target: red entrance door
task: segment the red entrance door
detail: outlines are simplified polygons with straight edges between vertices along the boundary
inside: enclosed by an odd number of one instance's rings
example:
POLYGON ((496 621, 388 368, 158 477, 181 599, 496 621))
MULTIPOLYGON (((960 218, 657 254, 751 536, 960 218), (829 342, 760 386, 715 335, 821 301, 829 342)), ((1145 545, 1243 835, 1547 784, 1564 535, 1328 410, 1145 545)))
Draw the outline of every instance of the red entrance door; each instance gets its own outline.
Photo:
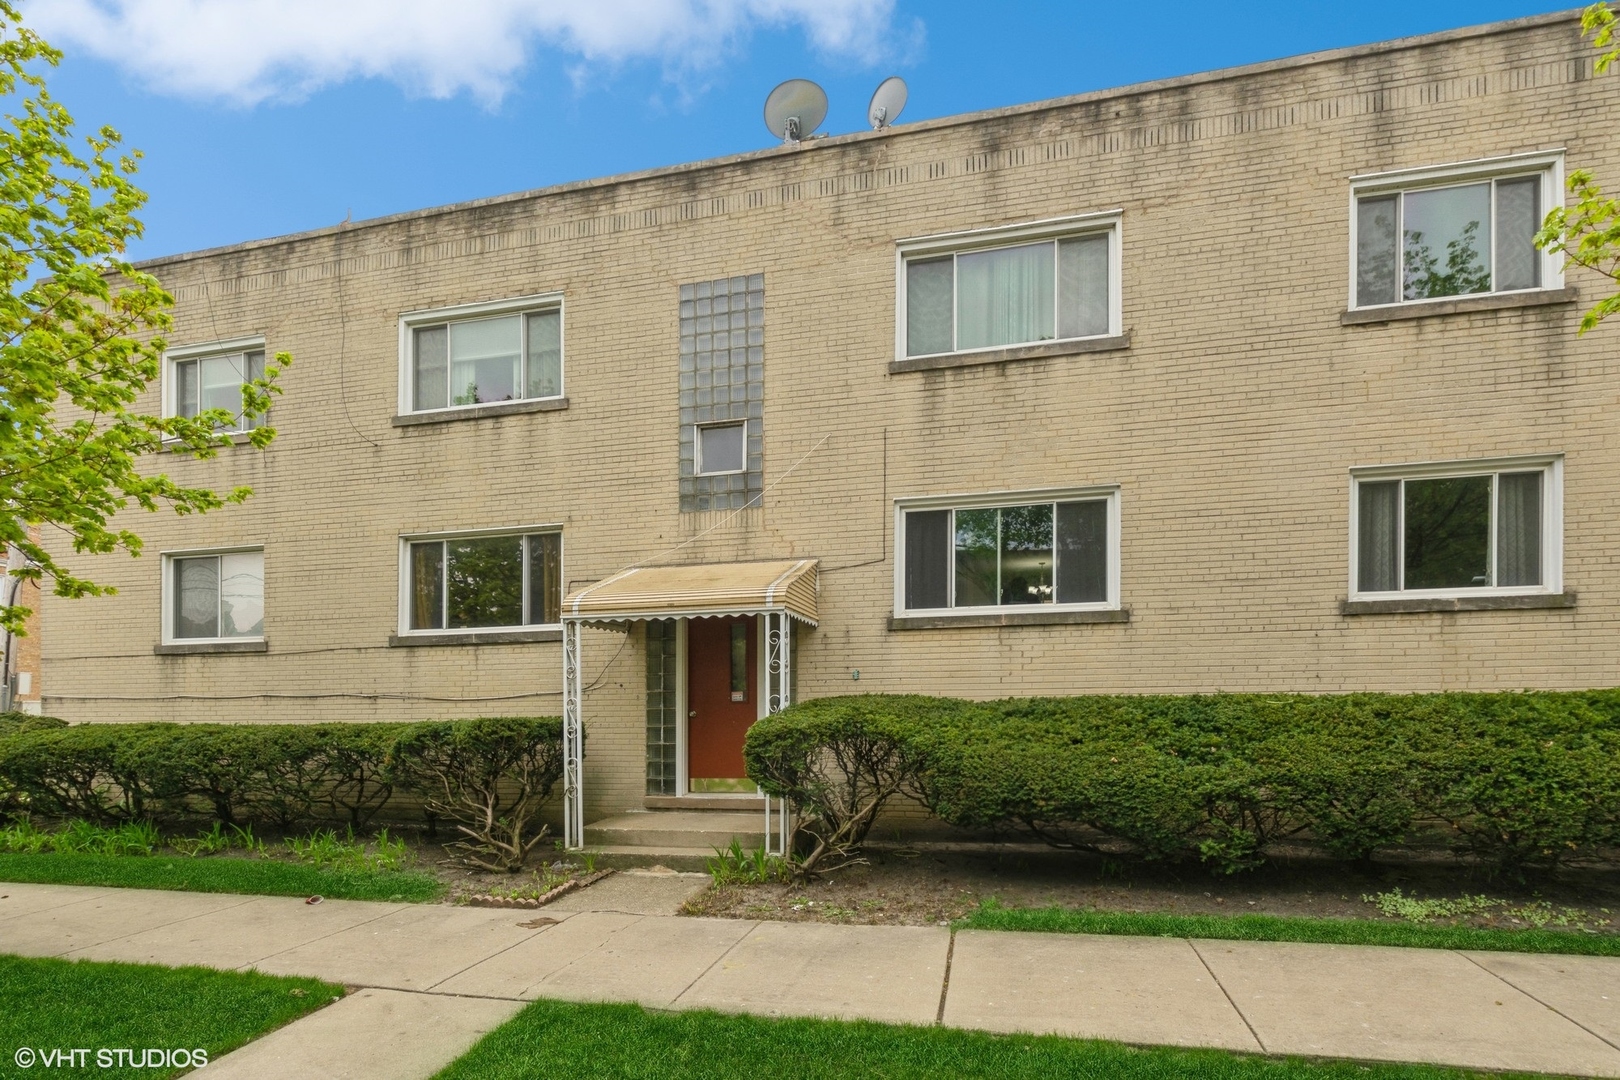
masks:
POLYGON ((688 765, 689 789, 693 792, 752 792, 756 786, 746 779, 742 751, 746 731, 758 717, 756 619, 752 617, 690 618, 687 629, 688 765))

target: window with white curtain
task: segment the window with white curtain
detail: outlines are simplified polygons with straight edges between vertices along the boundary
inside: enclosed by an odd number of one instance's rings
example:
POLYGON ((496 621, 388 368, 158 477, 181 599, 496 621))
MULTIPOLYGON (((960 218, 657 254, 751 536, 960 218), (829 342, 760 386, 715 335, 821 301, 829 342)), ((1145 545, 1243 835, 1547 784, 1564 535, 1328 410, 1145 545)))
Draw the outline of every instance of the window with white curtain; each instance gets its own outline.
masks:
POLYGON ((1025 609, 1036 606, 1100 609, 1118 607, 1117 571, 1118 553, 1117 490, 1101 490, 971 498, 905 500, 898 507, 896 611, 978 613, 990 608, 1025 609))
POLYGON ((165 640, 171 642, 238 641, 264 638, 264 558, 262 549, 171 554, 165 557, 165 640))
POLYGON ((403 381, 402 412, 421 412, 563 396, 562 310, 560 298, 547 296, 415 313, 402 318, 403 381))
POLYGON ((901 241, 899 353, 904 357, 918 357, 1118 334, 1118 215, 1102 215, 1015 227, 901 241))
POLYGON ((1353 472, 1352 520, 1353 524, 1352 594, 1360 598, 1387 595, 1457 595, 1557 592, 1561 589, 1561 460, 1556 458, 1527 458, 1502 461, 1359 469, 1353 472))
POLYGON ((1533 240, 1549 208, 1560 198, 1561 154, 1538 154, 1434 168, 1356 177, 1352 181, 1352 307, 1371 307, 1488 293, 1512 292, 1562 286, 1560 260, 1537 249, 1533 240))

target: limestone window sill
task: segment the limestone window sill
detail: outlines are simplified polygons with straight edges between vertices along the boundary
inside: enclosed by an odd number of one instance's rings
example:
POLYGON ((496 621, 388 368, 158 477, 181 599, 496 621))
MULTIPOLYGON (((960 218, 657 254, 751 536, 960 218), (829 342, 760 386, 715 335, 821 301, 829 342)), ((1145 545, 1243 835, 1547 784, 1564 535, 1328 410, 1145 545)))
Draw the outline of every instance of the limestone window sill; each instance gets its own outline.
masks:
MULTIPOLYGON (((230 435, 231 443, 236 446, 251 445, 251 434, 247 432, 232 432, 230 435)), ((183 447, 179 440, 171 439, 165 439, 162 446, 162 452, 185 452, 183 447)))
POLYGON ((1417 301, 1346 310, 1340 316, 1341 325, 1367 325, 1448 315, 1575 303, 1579 296, 1573 286, 1560 289, 1529 290, 1520 292, 1466 296, 1443 300, 1417 301))
POLYGON ((1063 357, 1128 349, 1131 344, 1131 331, 1126 331, 1120 335, 1024 345, 1005 348, 907 358, 891 361, 887 367, 891 374, 956 368, 1063 357))
POLYGON ((1125 623, 1130 621, 1130 609, 1102 610, 988 613, 975 615, 893 616, 887 621, 889 631, 1025 626, 1125 623))
POLYGON ((1340 613, 1347 616, 1404 613, 1553 609, 1573 609, 1576 605, 1576 594, 1570 591, 1557 594, 1453 597, 1421 597, 1358 601, 1340 600, 1340 613))
POLYGON ((190 642, 162 644, 154 645, 154 654, 159 655, 185 655, 231 653, 268 653, 268 639, 246 641, 190 642))
POLYGON ((390 420, 393 427, 403 427, 447 423, 510 415, 567 410, 570 401, 565 397, 495 403, 397 415, 390 420))
POLYGON ((503 632, 457 632, 424 634, 390 635, 388 641, 389 647, 420 647, 486 645, 508 645, 550 642, 560 642, 563 638, 561 628, 503 632))

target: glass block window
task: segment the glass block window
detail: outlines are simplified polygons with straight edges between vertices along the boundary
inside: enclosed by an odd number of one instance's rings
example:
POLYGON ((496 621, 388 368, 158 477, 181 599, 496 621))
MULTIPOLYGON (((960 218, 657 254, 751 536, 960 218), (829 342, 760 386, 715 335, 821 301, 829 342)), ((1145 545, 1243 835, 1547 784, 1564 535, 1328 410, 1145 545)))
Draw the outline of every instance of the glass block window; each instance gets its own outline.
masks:
POLYGON ((677 795, 677 730, 678 714, 677 669, 677 620, 649 620, 646 624, 646 794, 651 795, 677 795))
POLYGON ((679 404, 680 432, 680 510, 687 512, 740 508, 757 499, 762 492, 764 275, 756 274, 682 285, 679 293, 680 333, 679 404), (724 469, 715 468, 717 456, 723 456, 724 469))

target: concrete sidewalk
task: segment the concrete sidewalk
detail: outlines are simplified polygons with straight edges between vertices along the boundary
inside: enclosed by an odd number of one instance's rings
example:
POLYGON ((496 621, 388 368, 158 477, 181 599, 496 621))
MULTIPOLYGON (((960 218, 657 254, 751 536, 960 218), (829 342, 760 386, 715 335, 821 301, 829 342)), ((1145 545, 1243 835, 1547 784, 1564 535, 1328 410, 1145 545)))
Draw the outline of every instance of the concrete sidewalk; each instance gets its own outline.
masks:
POLYGON ((365 989, 209 1065, 209 1077, 401 1079, 430 1076, 531 1000, 626 1001, 662 1009, 708 1008, 776 1016, 802 1015, 1104 1038, 1132 1042, 1620 1077, 1620 959, 1320 945, 1010 933, 689 918, 644 913, 635 880, 622 880, 610 891, 585 890, 562 906, 523 911, 340 901, 311 906, 295 899, 0 883, 0 953, 211 966, 320 977, 365 989))

